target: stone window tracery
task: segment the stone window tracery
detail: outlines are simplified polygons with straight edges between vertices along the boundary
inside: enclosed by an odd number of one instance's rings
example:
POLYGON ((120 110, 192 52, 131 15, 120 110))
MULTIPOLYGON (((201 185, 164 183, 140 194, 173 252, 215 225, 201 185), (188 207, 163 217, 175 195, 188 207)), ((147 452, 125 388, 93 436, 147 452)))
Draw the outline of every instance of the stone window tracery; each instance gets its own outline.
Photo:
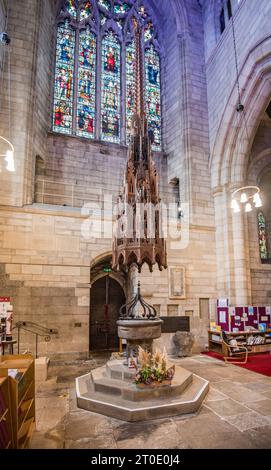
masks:
POLYGON ((150 131, 153 137, 153 149, 159 151, 162 145, 161 132, 161 73, 159 44, 153 19, 141 1, 138 6, 137 0, 63 0, 58 20, 56 44, 56 59, 54 83, 53 122, 52 128, 54 132, 110 142, 128 144, 135 101, 134 97, 135 83, 134 63, 135 55, 133 27, 134 18, 141 23, 143 29, 142 48, 145 59, 145 93, 146 113, 150 131))
POLYGON ((259 210, 258 215, 257 213, 258 230, 259 246, 260 260, 262 264, 271 264, 271 170, 269 165, 263 174, 260 179, 259 183, 263 196, 263 208, 259 210))

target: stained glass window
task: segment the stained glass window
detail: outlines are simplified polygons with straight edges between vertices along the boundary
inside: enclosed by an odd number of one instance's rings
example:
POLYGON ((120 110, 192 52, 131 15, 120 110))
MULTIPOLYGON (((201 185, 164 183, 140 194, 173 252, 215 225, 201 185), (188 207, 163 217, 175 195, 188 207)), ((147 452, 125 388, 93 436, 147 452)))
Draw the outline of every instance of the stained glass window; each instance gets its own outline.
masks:
POLYGON ((80 12, 80 20, 83 20, 89 17, 92 13, 92 4, 90 0, 87 0, 84 5, 81 7, 80 12))
POLYGON ((134 111, 135 101, 135 44, 131 43, 126 49, 126 137, 127 145, 129 141, 131 129, 131 122, 134 111))
POLYGON ((102 7, 108 11, 110 11, 111 7, 111 4, 109 0, 98 0, 98 4, 102 7))
POLYGON ((137 18, 144 31, 144 40, 142 46, 145 59, 145 107, 150 133, 153 139, 153 150, 161 150, 161 94, 160 59, 157 50, 157 39, 154 24, 148 10, 143 4, 143 0, 139 3, 135 0, 64 0, 58 25, 53 110, 53 131, 67 134, 72 134, 88 138, 99 138, 108 142, 120 143, 122 136, 128 145, 131 129, 131 122, 134 110, 135 94, 135 72, 134 68, 135 50, 133 27, 133 18, 137 18), (97 90, 101 95, 101 99, 97 100, 96 96, 97 90), (120 133, 122 128, 126 128, 126 135, 120 133), (101 67, 98 71, 97 64, 101 63, 101 67), (99 116, 98 123, 96 117, 96 111, 99 116), (98 50, 102 57, 97 57, 98 50), (125 77, 122 84, 121 77, 125 77), (101 106, 97 110, 97 103, 101 106))
POLYGON ((161 150, 161 100, 160 77, 160 59, 158 54, 154 48, 152 44, 151 47, 145 51, 145 57, 146 86, 146 113, 148 121, 149 129, 152 135, 153 141, 153 150, 161 150))
POLYGON ((77 16, 77 8, 78 4, 77 0, 66 0, 66 8, 69 14, 74 18, 78 17, 77 16))
POLYGON ((263 212, 259 212, 258 215, 258 223, 259 237, 259 241, 260 257, 261 261, 268 261, 268 254, 267 239, 267 235, 266 220, 264 215, 263 212))
POLYGON ((142 5, 141 5, 138 11, 139 15, 144 19, 146 19, 148 15, 147 14, 145 7, 142 5))
POLYGON ((122 3, 124 4, 115 4, 114 9, 114 13, 120 15, 122 15, 126 13, 129 9, 130 8, 128 4, 126 3, 122 3))
POLYGON ((110 32, 102 39, 102 84, 101 88, 102 92, 102 108, 101 112, 102 120, 102 130, 101 135, 103 140, 118 143, 120 142, 120 45, 114 34, 110 32))
POLYGON ((71 134, 72 130, 73 89, 74 69, 75 36, 75 31, 70 27, 68 21, 64 24, 59 25, 57 35, 57 42, 56 61, 55 74, 54 97, 54 115, 53 130, 60 133, 71 134))
POLYGON ((154 36, 154 30, 153 23, 150 21, 149 21, 145 28, 144 33, 144 40, 147 41, 153 38, 154 36))
POLYGON ((77 135, 94 138, 95 134, 95 108, 96 98, 95 94, 96 90, 96 36, 88 29, 80 32, 79 39, 79 55, 78 78, 78 94, 77 117, 77 135))
POLYGON ((100 12, 100 21, 102 26, 106 23, 107 19, 108 19, 104 13, 100 12))

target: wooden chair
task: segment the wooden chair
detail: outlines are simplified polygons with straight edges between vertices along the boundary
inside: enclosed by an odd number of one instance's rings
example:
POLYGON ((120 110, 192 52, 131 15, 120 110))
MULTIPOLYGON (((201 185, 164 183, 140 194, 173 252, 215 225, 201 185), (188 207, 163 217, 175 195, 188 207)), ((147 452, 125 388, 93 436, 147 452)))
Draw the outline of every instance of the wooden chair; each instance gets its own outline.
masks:
POLYGON ((247 363, 248 355, 248 348, 243 345, 244 344, 240 345, 238 343, 234 345, 231 342, 232 340, 228 338, 227 334, 222 329, 222 349, 227 352, 225 353, 224 354, 224 360, 226 363, 245 364, 247 363), (242 358, 239 356, 244 356, 242 360, 238 360, 242 358))

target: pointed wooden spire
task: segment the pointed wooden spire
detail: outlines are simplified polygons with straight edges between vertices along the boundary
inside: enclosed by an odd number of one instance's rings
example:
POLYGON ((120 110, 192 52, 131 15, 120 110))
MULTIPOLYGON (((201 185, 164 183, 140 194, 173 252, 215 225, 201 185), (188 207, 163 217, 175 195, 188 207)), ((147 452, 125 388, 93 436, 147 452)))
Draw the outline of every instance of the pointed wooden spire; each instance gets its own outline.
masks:
POLYGON ((116 222, 116 231, 113 243, 113 259, 112 263, 113 269, 121 269, 127 271, 135 264, 140 271, 144 263, 148 265, 151 272, 156 263, 160 270, 167 268, 166 243, 161 232, 162 213, 158 188, 158 176, 152 156, 151 143, 148 133, 148 125, 145 113, 144 98, 144 62, 142 36, 144 31, 138 20, 133 18, 136 54, 135 61, 135 108, 132 122, 130 143, 128 153, 128 159, 123 190, 119 201, 127 205, 121 209, 116 222), (126 227, 131 229, 129 233, 123 233, 124 221, 125 217, 127 222, 126 227), (154 217, 154 224, 150 223, 151 213, 154 217), (142 210, 140 215, 138 212, 140 206, 142 210))
POLYGON ((136 75, 135 80, 136 86, 135 109, 135 113, 141 118, 144 114, 144 90, 143 86, 144 82, 144 78, 143 67, 144 65, 142 49, 142 29, 139 24, 136 18, 133 19, 134 26, 135 44, 136 48, 135 67, 135 71, 136 75))

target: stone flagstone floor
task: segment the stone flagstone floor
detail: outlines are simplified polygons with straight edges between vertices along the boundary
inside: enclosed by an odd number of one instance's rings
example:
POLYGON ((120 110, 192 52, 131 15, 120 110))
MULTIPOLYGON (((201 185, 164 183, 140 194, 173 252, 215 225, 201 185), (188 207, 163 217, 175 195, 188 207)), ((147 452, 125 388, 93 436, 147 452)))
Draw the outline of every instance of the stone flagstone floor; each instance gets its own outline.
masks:
POLYGON ((207 356, 199 355, 189 358, 172 360, 210 382, 210 391, 199 413, 195 416, 170 418, 138 423, 127 423, 111 418, 77 409, 75 397, 75 377, 82 375, 92 369, 103 365, 110 357, 100 354, 85 362, 79 361, 51 365, 49 369, 49 379, 37 387, 37 428, 33 436, 31 447, 41 449, 67 448, 106 449, 208 449, 214 448, 271 449, 271 378, 251 372, 237 366, 227 365, 220 361, 207 356))

